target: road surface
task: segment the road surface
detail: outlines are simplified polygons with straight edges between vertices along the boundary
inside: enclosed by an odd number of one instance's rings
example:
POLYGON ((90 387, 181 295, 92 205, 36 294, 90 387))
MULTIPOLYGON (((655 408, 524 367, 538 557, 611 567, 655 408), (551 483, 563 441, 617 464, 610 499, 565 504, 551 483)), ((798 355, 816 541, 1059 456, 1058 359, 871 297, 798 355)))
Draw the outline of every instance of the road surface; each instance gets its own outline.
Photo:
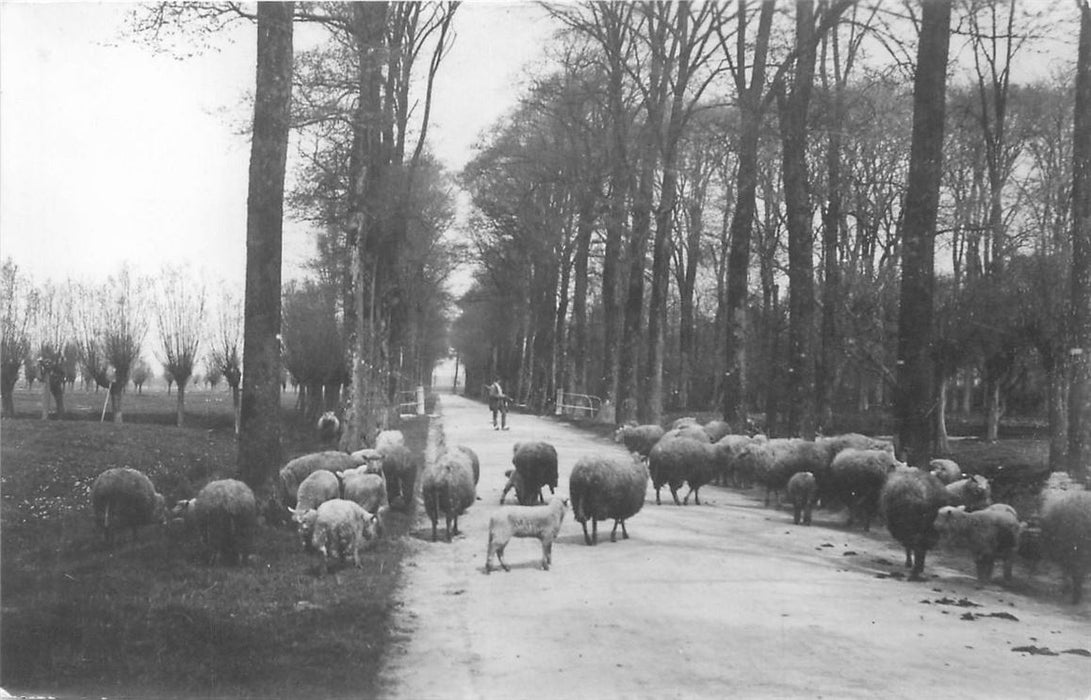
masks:
POLYGON ((813 527, 793 526, 789 510, 763 509, 756 494, 704 486, 701 506, 666 505, 656 506, 650 484, 644 509, 628 522, 629 540, 608 541, 610 523, 600 524, 598 547, 587 547, 569 509, 548 571, 539 570, 540 546, 536 539, 513 540, 504 556, 513 571, 484 574, 488 517, 498 506, 515 441, 549 441, 559 451, 560 494, 567 496, 568 472, 582 454, 624 451, 620 446, 548 419, 511 414, 509 432, 493 431, 486 406, 454 395, 443 395, 437 408, 448 445, 465 444, 481 457, 480 499, 459 522, 463 534, 450 543, 432 541, 424 511, 406 564, 396 640, 383 669, 383 697, 428 700, 435 698, 721 698, 728 697, 901 698, 1091 698, 1091 657, 1077 653, 1091 648, 1091 605, 1070 606, 1056 592, 1032 597, 1019 593, 1023 568, 1017 564, 1013 587, 976 585, 970 560, 956 554, 930 554, 924 582, 910 583, 903 579, 903 552, 881 527, 868 534, 843 529, 838 516, 818 510, 813 527), (1012 651, 1016 646, 1074 652, 1046 655, 1012 651))

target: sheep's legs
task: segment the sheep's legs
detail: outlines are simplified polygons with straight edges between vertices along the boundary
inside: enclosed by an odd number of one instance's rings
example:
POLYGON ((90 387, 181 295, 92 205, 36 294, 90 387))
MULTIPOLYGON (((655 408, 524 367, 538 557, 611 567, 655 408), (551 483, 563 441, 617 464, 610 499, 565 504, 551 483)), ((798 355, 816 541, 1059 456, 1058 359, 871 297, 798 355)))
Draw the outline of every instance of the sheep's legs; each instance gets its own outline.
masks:
POLYGON ((628 539, 629 537, 627 533, 625 525, 623 520, 615 520, 614 526, 611 533, 611 542, 616 542, 616 534, 618 526, 620 525, 622 530, 624 539, 628 539))
POLYGON ((551 551, 552 541, 542 540, 542 550, 543 554, 542 559, 542 566, 543 570, 549 570, 551 562, 551 551))
POLYGON ((913 566, 909 578, 910 581, 918 581, 923 580, 923 571, 927 549, 920 547, 913 550, 913 566))
POLYGON ((676 505, 681 506, 682 504, 678 497, 677 492, 678 488, 672 484, 668 484, 674 501, 676 505))
POLYGON ((589 546, 592 545, 592 541, 588 533, 587 528, 586 521, 582 521, 581 524, 585 540, 585 544, 589 546))
POLYGON ((504 545, 500 545, 495 547, 495 551, 497 559, 504 571, 510 571, 510 569, 504 561, 502 557, 506 544, 504 545))

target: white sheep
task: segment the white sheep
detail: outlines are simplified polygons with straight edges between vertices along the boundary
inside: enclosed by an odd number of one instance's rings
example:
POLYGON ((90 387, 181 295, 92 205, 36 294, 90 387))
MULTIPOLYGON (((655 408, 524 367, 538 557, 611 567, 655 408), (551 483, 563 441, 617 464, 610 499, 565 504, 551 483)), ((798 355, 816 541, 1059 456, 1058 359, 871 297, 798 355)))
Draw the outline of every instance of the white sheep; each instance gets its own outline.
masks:
POLYGON ((166 514, 164 497, 158 493, 149 478, 140 471, 126 467, 108 469, 98 475, 91 488, 91 498, 97 524, 103 529, 107 546, 113 546, 115 530, 131 528, 132 540, 136 540, 138 527, 164 522, 166 514))
POLYGON ((547 506, 502 506, 490 518, 485 574, 491 573, 491 564, 494 553, 501 567, 506 571, 511 571, 503 559, 504 549, 513 537, 522 538, 534 537, 540 540, 542 549, 542 568, 547 571, 551 564, 551 552, 552 544, 560 530, 569 500, 554 496, 547 506))
POLYGON ((795 524, 811 525, 812 510, 817 499, 817 485, 814 475, 810 472, 798 472, 789 479, 786 489, 788 498, 793 506, 793 519, 795 524))
POLYGON ((282 504, 289 507, 295 506, 298 488, 305 478, 316 471, 323 470, 333 473, 358 467, 367 460, 342 452, 330 450, 301 456, 290 461, 280 470, 277 485, 278 496, 282 504))
POLYGON ((341 475, 342 498, 358 503, 362 507, 370 513, 378 513, 381 507, 388 505, 388 497, 385 480, 381 475, 367 472, 352 471, 341 475))
POLYGON ((935 529, 952 545, 968 549, 975 561, 977 578, 983 583, 991 579, 995 560, 999 558, 1004 561, 1004 580, 1011 580, 1013 559, 1017 551, 1021 525, 1014 509, 1005 504, 996 504, 982 510, 967 512, 964 506, 947 506, 940 508, 934 522, 935 529))
POLYGON ((933 459, 929 462, 929 468, 930 472, 946 485, 950 484, 963 478, 961 469, 957 463, 952 460, 939 458, 933 459))
POLYGON ((945 489, 949 498, 949 505, 965 505, 967 509, 971 511, 985 508, 991 504, 991 487, 989 482, 983 475, 972 475, 945 485, 945 489))
POLYGON ((404 447, 405 443, 404 434, 399 430, 382 430, 376 436, 373 447, 383 453, 387 448, 398 446, 404 447))
POLYGON ((358 503, 342 499, 334 499, 321 504, 315 512, 311 545, 322 556, 322 574, 328 573, 330 559, 337 555, 343 562, 350 552, 355 566, 359 569, 360 563, 359 554, 365 542, 374 538, 378 517, 364 510, 358 503))
POLYGON ((291 514, 293 521, 299 525, 299 533, 303 544, 306 549, 310 541, 314 519, 313 513, 322 503, 339 498, 341 494, 341 487, 340 482, 336 474, 325 470, 318 470, 309 475, 299 486, 296 507, 288 509, 291 514))
POLYGON ((634 423, 627 423, 616 430, 614 437, 615 442, 623 443, 629 452, 636 453, 646 460, 650 451, 663 436, 665 432, 661 426, 653 424, 638 425, 634 423))

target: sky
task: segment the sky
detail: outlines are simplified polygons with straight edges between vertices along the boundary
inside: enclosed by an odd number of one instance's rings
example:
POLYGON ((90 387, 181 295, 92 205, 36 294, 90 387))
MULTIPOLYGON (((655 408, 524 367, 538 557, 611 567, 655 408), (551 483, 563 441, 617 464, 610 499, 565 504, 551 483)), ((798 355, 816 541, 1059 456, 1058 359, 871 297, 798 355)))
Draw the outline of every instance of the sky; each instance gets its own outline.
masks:
MULTIPOLYGON (((0 258, 11 258, 34 278, 102 280, 126 262, 142 274, 153 274, 165 264, 187 264, 215 283, 221 280, 240 289, 244 278, 247 177, 250 140, 239 133, 251 116, 245 102, 254 85, 255 43, 253 28, 242 26, 215 49, 182 60, 156 52, 124 36, 125 18, 136 5, 123 3, 0 2, 0 258)), ((456 171, 469 160, 476 137, 515 104, 526 65, 537 60, 553 29, 542 9, 527 2, 464 2, 454 21, 456 40, 438 75, 428 141, 449 170, 456 171)), ((284 241, 284 275, 289 278, 314 250, 310 232, 302 223, 286 222, 284 241)))

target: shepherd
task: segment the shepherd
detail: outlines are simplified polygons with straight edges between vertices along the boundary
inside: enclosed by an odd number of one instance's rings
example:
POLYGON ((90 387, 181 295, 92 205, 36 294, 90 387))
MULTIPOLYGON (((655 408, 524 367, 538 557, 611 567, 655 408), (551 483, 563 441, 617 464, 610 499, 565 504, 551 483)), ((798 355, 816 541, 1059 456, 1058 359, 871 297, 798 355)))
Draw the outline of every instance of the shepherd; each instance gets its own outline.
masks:
POLYGON ((502 386, 498 377, 494 376, 493 381, 488 387, 489 406, 492 416, 492 423, 494 430, 508 430, 506 423, 508 398, 504 393, 502 386), (497 418, 498 412, 500 415, 500 425, 497 424, 497 418))

